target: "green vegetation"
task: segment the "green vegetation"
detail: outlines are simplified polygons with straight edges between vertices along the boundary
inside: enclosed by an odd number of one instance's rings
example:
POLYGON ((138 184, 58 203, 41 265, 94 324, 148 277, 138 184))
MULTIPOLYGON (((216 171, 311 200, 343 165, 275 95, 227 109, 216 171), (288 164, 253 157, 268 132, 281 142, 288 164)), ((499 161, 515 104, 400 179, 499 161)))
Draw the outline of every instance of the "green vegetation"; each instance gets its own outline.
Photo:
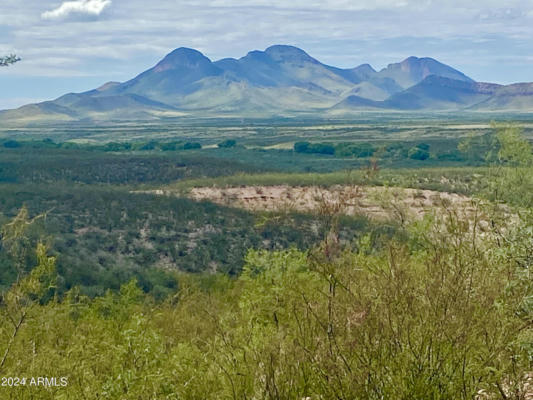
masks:
POLYGON ((299 142, 294 143, 294 151, 298 153, 317 154, 328 154, 333 155, 336 151, 335 147, 329 143, 319 143, 299 142))
POLYGON ((468 195, 486 194, 488 196, 492 186, 488 179, 490 175, 494 174, 494 169, 487 167, 464 168, 460 167, 447 168, 394 169, 383 169, 375 171, 369 168, 328 173, 281 173, 241 174, 211 178, 205 178, 189 179, 164 186, 168 190, 185 193, 194 187, 223 187, 287 185, 292 186, 317 186, 326 188, 337 185, 363 185, 405 187, 450 192, 468 195))
MULTIPOLYGON (((330 143, 320 143, 296 142, 294 145, 294 151, 297 153, 316 154, 323 154, 336 155, 345 157, 366 158, 373 156, 377 151, 383 159, 406 156, 411 159, 424 161, 430 158, 430 145, 425 143, 421 143, 408 149, 405 143, 397 143, 374 145, 367 143, 353 144, 355 143, 341 143, 335 146, 330 143)), ((449 159, 450 152, 446 153, 441 152, 434 154, 434 158, 442 159, 444 154, 447 154, 449 159)), ((457 161, 465 161, 457 151, 455 157, 457 161)))
POLYGON ((227 139, 217 144, 219 145, 216 145, 220 148, 232 148, 236 146, 236 140, 231 139, 227 139))
MULTIPOLYGON (((46 219, 41 220, 35 230, 47 233, 52 254, 57 255, 61 292, 76 286, 81 287, 83 293, 91 295, 103 294, 107 288, 116 289, 135 275, 146 291, 150 291, 159 284, 160 274, 169 281, 157 289, 162 294, 174 284, 173 274, 164 272, 178 270, 192 272, 215 271, 231 275, 239 274, 243 261, 247 248, 281 249, 293 246, 304 250, 319 242, 323 236, 323 229, 316 217, 291 213, 281 218, 268 217, 266 223, 258 224, 264 218, 244 211, 218 206, 208 202, 197 203, 188 199, 174 198, 95 187, 77 187, 73 189, 63 186, 8 185, 4 187, 0 201, 0 210, 12 215, 23 205, 27 206, 31 216, 46 212, 46 219)), ((343 220, 343 236, 351 238, 374 229, 364 218, 343 220)), ((14 281, 16 274, 9 258, 0 257, 4 287, 14 281)))
POLYGON ((408 157, 412 159, 419 160, 426 160, 430 157, 429 148, 430 146, 426 144, 421 144, 416 146, 409 149, 408 153, 408 157))
POLYGON ((1 57, 0 58, 0 67, 5 67, 15 63, 21 60, 20 58, 13 54, 12 55, 1 57))
MULTIPOLYGON (((533 153, 519 126, 495 125, 490 133, 450 140, 412 140, 395 143, 342 141, 332 145, 336 154, 285 149, 261 149, 236 146, 200 149, 194 140, 121 142, 93 145, 57 143, 51 140, 5 140, 0 148, 0 377, 66 377, 69 385, 56 387, 0 386, 1 399, 412 399, 526 399, 525 376, 533 370, 533 282, 530 270, 533 253, 533 153), (442 203, 444 214, 428 214, 421 221, 373 222, 362 217, 343 217, 341 208, 325 201, 315 213, 254 213, 178 196, 195 186, 272 185, 276 184, 331 186, 340 184, 397 186, 457 192, 486 200, 472 205, 483 218, 468 220, 451 204, 442 203), (312 164, 326 160, 333 164, 316 168, 330 173, 301 173, 312 164), (461 166, 447 167, 444 153, 464 157, 461 166), (393 166, 426 165, 423 169, 379 168, 388 160, 395 160, 393 166), (176 197, 151 194, 147 189, 175 190, 176 197), (342 171, 354 161, 363 168, 342 171), (505 214, 496 206, 505 202, 505 214)), ((307 150, 328 142, 308 141, 307 150)))
POLYGON ((0 182, 21 183, 64 183, 131 185, 153 183, 167 183, 188 178, 228 175, 240 172, 259 171, 263 169, 235 161, 224 160, 203 155, 186 153, 162 152, 131 152, 93 151, 81 149, 34 148, 28 145, 11 148, 0 148, 0 182))
POLYGON ((80 144, 72 142, 63 142, 57 143, 49 138, 42 140, 25 140, 23 141, 11 139, 6 139, 0 140, 0 145, 6 148, 16 148, 23 147, 31 149, 73 149, 89 151, 116 152, 134 152, 157 151, 170 151, 193 150, 198 150, 202 148, 202 143, 186 141, 157 141, 153 140, 133 142, 108 142, 104 144, 80 144))
POLYGON ((68 376, 69 386, 48 389, 0 388, 3 399, 24 399, 39 393, 40 398, 173 398, 307 398, 400 399, 404 398, 471 399, 482 389, 491 398, 503 398, 500 392, 522 396, 523 375, 532 368, 532 284, 524 263, 531 263, 531 220, 508 233, 504 242, 499 235, 479 237, 453 217, 444 225, 430 218, 408 230, 408 239, 395 238, 382 250, 372 250, 367 237, 360 238, 357 251, 343 250, 330 241, 308 251, 249 251, 243 273, 234 281, 222 275, 179 277, 179 287, 165 303, 157 304, 132 281, 116 292, 91 300, 72 288, 61 301, 47 293, 56 286, 49 283, 54 259, 44 257, 41 246, 36 270, 26 279, 6 293, 1 311, 15 322, 1 327, 1 345, 8 350, 6 360, 0 367, 3 375, 68 376), (14 303, 13 298, 48 298, 49 301, 14 303), (33 343, 34 352, 27 352, 27 343, 33 343))

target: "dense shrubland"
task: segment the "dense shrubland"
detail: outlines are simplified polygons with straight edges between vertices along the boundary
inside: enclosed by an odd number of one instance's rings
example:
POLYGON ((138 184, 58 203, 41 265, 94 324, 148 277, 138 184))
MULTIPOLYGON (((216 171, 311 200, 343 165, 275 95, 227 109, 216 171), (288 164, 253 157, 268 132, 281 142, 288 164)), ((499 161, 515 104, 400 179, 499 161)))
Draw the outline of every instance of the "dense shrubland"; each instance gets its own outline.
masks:
POLYGON ((166 183, 196 177, 213 177, 234 174, 240 172, 261 171, 261 169, 234 161, 228 161, 210 157, 167 152, 143 154, 139 153, 120 153, 79 149, 36 148, 28 146, 0 150, 0 183, 62 184, 67 185, 74 183, 87 184, 130 185, 156 183, 166 183))
MULTIPOLYGON (((488 204, 481 211, 490 216, 491 224, 481 226, 477 220, 465 221, 450 204, 441 215, 429 214, 421 221, 403 224, 385 232, 357 225, 349 242, 340 210, 327 203, 314 218, 319 222, 321 242, 292 248, 263 250, 251 242, 241 272, 232 277, 225 273, 197 274, 173 272, 174 283, 147 294, 139 278, 96 297, 86 296, 78 287, 62 288, 61 250, 55 258, 47 244, 45 228, 54 211, 43 214, 29 205, 12 218, 3 220, 2 243, 4 266, 10 265, 14 284, 3 288, 0 304, 0 376, 27 376, 68 377, 68 387, 0 387, 1 399, 357 399, 526 399, 528 373, 533 369, 533 282, 530 269, 533 259, 533 156, 518 127, 498 127, 495 138, 497 147, 491 147, 492 164, 466 190, 496 202, 505 202, 516 218, 506 219, 488 204)), ((205 216, 193 214, 198 210, 182 199, 155 199, 139 194, 130 210, 156 207, 154 202, 180 202, 180 206, 202 225, 213 219, 207 204, 202 205, 205 216)), ((91 216, 102 203, 89 199, 95 205, 78 214, 110 224, 102 229, 112 233, 123 203, 91 216)), ((270 224, 279 225, 284 216, 264 215, 262 220, 252 219, 256 230, 270 224)), ((458 171, 444 184, 441 171, 426 181, 447 185, 470 176, 458 171)), ((379 179, 379 171, 366 171, 366 179, 379 179)), ((244 223, 232 209, 235 225, 244 223)), ((223 213, 225 227, 231 220, 223 213)), ((96 252, 103 243, 93 243, 96 252)))
MULTIPOLYGON (((46 217, 37 221, 28 232, 28 249, 35 245, 40 237, 46 240, 52 254, 57 256, 60 292, 79 286, 83 294, 101 295, 109 288, 117 290, 121 284, 135 277, 146 292, 158 293, 157 297, 165 297, 175 285, 176 278, 171 272, 177 270, 197 273, 212 271, 236 276, 240 271, 248 248, 276 250, 292 247, 306 249, 320 242, 324 229, 317 217, 295 213, 263 216, 206 202, 198 203, 188 199, 163 197, 95 186, 71 187, 52 185, 4 185, 0 198, 0 208, 6 215, 15 215, 24 204, 32 215, 46 213, 46 217)), ((351 238, 378 228, 363 218, 344 218, 341 225, 342 238, 351 238)), ((15 270, 10 259, 0 245, 0 287, 5 288, 15 280, 15 270)), ((9 218, 0 216, 0 224, 9 218)), ((35 261, 28 255, 28 265, 35 261)))
POLYGON ((481 391, 491 398, 522 399, 523 377, 532 368, 532 286, 528 268, 533 258, 531 221, 526 220, 503 237, 496 232, 479 236, 452 216, 440 222, 438 216, 409 227, 407 239, 392 239, 383 250, 373 249, 367 237, 361 238, 355 251, 341 249, 332 237, 310 251, 249 251, 243 272, 236 281, 222 275, 179 277, 179 287, 165 302, 157 304, 132 281, 116 292, 91 300, 73 289, 60 298, 50 295, 55 286, 50 277, 54 258, 44 257, 41 245, 36 269, 5 293, 1 308, 6 322, 1 329, 1 347, 9 352, 1 368, 2 376, 69 376, 68 388, 1 388, 3 398, 111 398, 122 399, 169 398, 184 399, 210 398, 413 399, 472 399, 481 391), (28 300, 11 303, 22 296, 28 300), (15 294, 28 289, 30 294, 15 294))

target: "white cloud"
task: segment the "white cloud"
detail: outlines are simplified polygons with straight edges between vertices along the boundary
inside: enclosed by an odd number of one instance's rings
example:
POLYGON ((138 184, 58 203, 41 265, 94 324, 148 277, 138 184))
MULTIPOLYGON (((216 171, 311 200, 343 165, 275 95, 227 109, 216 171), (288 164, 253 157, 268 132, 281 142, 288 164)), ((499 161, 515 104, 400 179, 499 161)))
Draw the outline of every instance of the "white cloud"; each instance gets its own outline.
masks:
MULTIPOLYGON (((0 54, 14 52, 24 59, 16 67, 0 71, 0 80, 9 75, 68 77, 81 80, 99 73, 107 80, 125 80, 150 67, 172 49, 181 46, 196 48, 214 60, 226 57, 240 57, 254 49, 263 49, 273 44, 291 44, 302 48, 321 61, 340 67, 351 67, 367 61, 377 69, 412 55, 433 57, 460 69, 478 80, 533 80, 528 54, 533 54, 533 0, 478 0, 472 3, 461 0, 181 0, 130 0, 124 1, 96 0, 0 0, 0 54), (85 22, 88 18, 92 23, 49 23, 58 20, 85 22), (514 63, 501 61, 501 57, 517 57, 514 63)), ((48 97, 45 87, 35 95, 48 97)), ((15 87, 12 95, 20 97, 15 87)))
MULTIPOLYGON (((404 0, 360 0, 356 1, 350 0, 292 0, 290 3, 285 0, 248 0, 244 1, 226 0, 211 0, 207 3, 212 7, 225 7, 229 8, 242 7, 263 7, 287 9, 299 9, 352 10, 369 10, 397 8, 411 6, 418 6, 427 4, 428 0, 417 0, 416 2, 404 0)), ((199 5, 205 4, 205 0, 197 0, 189 3, 199 5)))
POLYGON ((112 4, 112 0, 76 0, 74 1, 65 1, 58 7, 52 10, 42 13, 41 17, 44 19, 58 19, 65 18, 73 14, 82 15, 97 16, 101 14, 105 8, 112 4))

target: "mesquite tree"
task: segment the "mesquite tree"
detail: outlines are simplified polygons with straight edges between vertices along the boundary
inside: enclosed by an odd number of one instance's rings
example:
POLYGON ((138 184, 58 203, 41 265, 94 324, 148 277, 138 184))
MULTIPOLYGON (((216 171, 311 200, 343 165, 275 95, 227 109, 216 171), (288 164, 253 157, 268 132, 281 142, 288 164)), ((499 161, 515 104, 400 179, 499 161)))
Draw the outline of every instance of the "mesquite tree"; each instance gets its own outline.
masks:
POLYGON ((20 58, 13 54, 8 56, 2 57, 0 57, 0 67, 3 67, 8 66, 17 62, 20 61, 20 58))

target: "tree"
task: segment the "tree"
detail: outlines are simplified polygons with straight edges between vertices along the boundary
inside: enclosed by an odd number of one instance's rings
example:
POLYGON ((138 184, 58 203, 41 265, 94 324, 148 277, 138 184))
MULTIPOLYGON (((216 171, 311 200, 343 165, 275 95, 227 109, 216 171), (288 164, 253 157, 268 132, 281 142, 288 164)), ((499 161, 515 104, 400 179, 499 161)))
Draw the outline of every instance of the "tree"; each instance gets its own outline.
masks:
POLYGON ((507 165, 525 167, 529 166, 533 164, 533 149, 530 143, 524 135, 523 129, 515 125, 503 125, 493 124, 492 127, 497 130, 496 137, 499 143, 498 160, 502 163, 507 165))
POLYGON ((299 142, 294 143, 294 150, 296 153, 319 154, 327 154, 331 155, 335 154, 335 147, 328 143, 319 143, 299 142))
POLYGON ((54 297, 56 288, 56 258, 47 256, 47 247, 39 241, 36 251, 37 264, 29 273, 25 273, 24 259, 26 254, 26 244, 30 242, 27 233, 30 226, 38 219, 45 215, 40 215, 30 220, 27 208, 23 207, 12 221, 4 226, 0 232, 2 245, 12 257, 13 262, 16 266, 18 271, 17 280, 7 292, 0 294, 0 315, 3 325, 0 331, 0 336, 8 333, 9 339, 0 358, 0 371, 3 369, 22 327, 35 308, 40 304, 47 302, 54 297))
POLYGON ((492 128, 495 130, 494 139, 494 148, 489 152, 496 162, 491 168, 491 184, 488 190, 490 193, 489 198, 494 200, 503 201, 524 207, 533 207, 533 199, 531 195, 533 188, 533 176, 532 172, 533 160, 533 148, 520 127, 512 124, 492 124, 492 128))
POLYGON ((298 153, 303 153, 307 152, 310 145, 310 143, 308 142, 296 142, 294 145, 294 151, 298 153))
POLYGON ((236 146, 236 140, 231 139, 227 139, 217 144, 219 145, 216 145, 220 148, 232 148, 236 146))
POLYGON ((15 63, 21 60, 20 58, 13 54, 8 56, 2 57, 0 57, 0 67, 5 67, 15 63))
POLYGON ((183 147, 184 150, 201 149, 202 147, 203 146, 199 143, 195 142, 186 142, 183 147))
POLYGON ((430 155, 428 151, 417 146, 412 148, 411 148, 408 153, 408 157, 415 160, 420 160, 422 161, 427 159, 431 156, 430 155))

